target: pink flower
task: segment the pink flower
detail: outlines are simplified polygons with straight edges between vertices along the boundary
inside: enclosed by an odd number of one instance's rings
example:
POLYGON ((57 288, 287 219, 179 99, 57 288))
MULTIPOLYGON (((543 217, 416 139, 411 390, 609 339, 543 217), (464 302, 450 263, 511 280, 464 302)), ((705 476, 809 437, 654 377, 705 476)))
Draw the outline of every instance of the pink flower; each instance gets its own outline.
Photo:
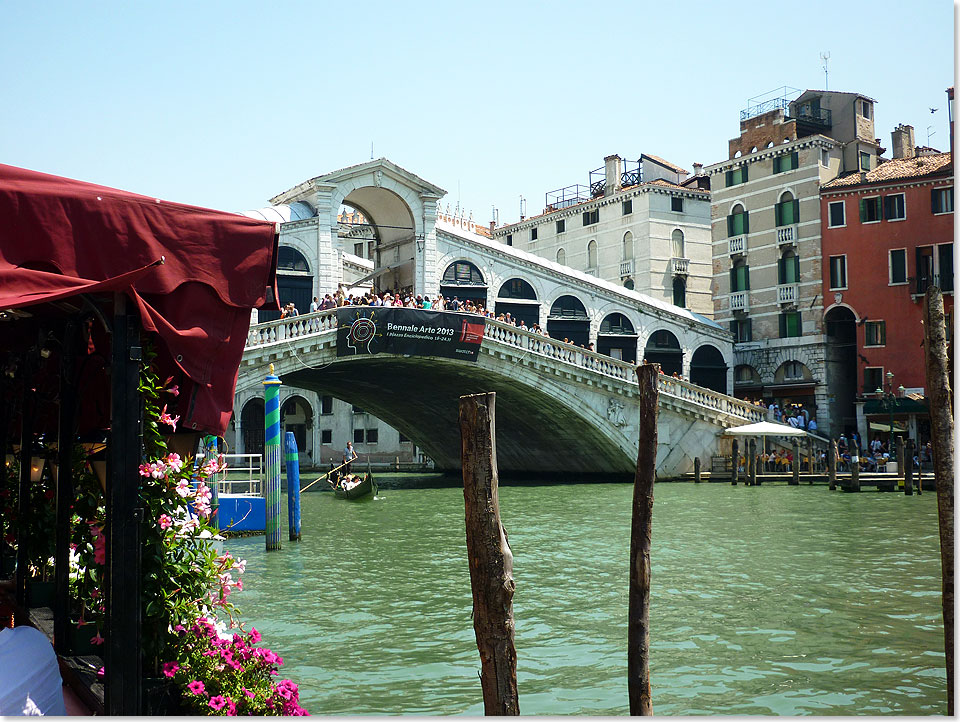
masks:
POLYGON ((179 385, 175 385, 166 390, 167 392, 172 394, 174 396, 178 396, 179 394, 179 385))
POLYGON ((167 529, 172 525, 172 519, 169 515, 165 514, 161 514, 158 520, 159 525, 161 529, 165 531, 167 529))
POLYGON ((200 482, 196 490, 195 495, 198 500, 210 501, 212 497, 212 493, 209 487, 204 483, 200 482))
POLYGON ((103 678, 105 675, 105 671, 103 666, 102 666, 97 670, 97 674, 98 678, 103 678))
POLYGON ((211 506, 206 500, 198 499, 195 503, 195 508, 196 512, 200 517, 204 518, 208 518, 211 514, 211 506))
POLYGON ((175 473, 179 473, 183 465, 183 461, 179 455, 175 453, 170 453, 166 458, 166 463, 169 468, 175 473))
MULTIPOLYGON (((97 533, 94 534, 94 561, 98 564, 105 564, 106 550, 106 540, 102 530, 97 527, 97 533)), ((91 533, 93 534, 93 528, 91 528, 91 533)))
POLYGON ((176 489, 176 493, 182 497, 186 498, 192 495, 193 491, 190 487, 189 480, 181 479, 178 483, 176 489))
POLYGON ((256 696, 254 692, 243 687, 242 690, 245 695, 249 698, 252 699, 256 696))
POLYGON ((203 682, 198 680, 194 680, 189 683, 188 686, 189 691, 195 695, 203 694, 205 690, 203 682))
POLYGON ((261 634, 254 628, 251 628, 249 635, 250 641, 253 643, 258 643, 262 638, 261 634))
POLYGON ((161 668, 163 674, 167 677, 174 677, 176 673, 179 669, 179 664, 176 662, 164 662, 161 668))
POLYGON ((101 645, 105 642, 104 638, 100 634, 98 630, 95 636, 89 639, 91 644, 97 645, 101 645))
POLYGON ((227 704, 225 699, 222 695, 218 695, 213 697, 208 701, 208 705, 215 710, 220 710, 227 704))
POLYGON ((236 704, 228 697, 226 698, 227 704, 226 716, 237 716, 236 708, 236 704))
POLYGON ((172 426, 174 433, 176 430, 176 425, 180 418, 179 416, 173 417, 167 412, 167 405, 165 405, 158 419, 160 423, 166 424, 172 426))

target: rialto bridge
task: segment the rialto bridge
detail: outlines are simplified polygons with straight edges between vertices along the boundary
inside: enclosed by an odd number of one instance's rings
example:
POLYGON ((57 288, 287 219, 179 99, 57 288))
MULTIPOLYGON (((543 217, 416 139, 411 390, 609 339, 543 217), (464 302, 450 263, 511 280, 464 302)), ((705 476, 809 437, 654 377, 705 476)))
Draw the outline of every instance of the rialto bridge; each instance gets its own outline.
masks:
MULTIPOLYGON (((293 300, 303 314, 312 297, 344 288, 410 289, 414 294, 480 302, 487 308, 544 328, 552 339, 488 319, 479 360, 475 364, 448 359, 381 355, 359 359, 337 359, 330 315, 302 315, 290 321, 269 320, 252 326, 237 388, 234 418, 235 439, 240 439, 245 409, 261 395, 259 384, 272 361, 285 384, 281 401, 295 394, 307 417, 317 418, 321 395, 330 395, 371 412, 420 446, 443 469, 459 467, 458 396, 481 391, 498 391, 498 454, 504 471, 629 472, 635 464, 637 440, 635 363, 644 358, 662 365, 658 469, 663 476, 690 470, 694 457, 715 454, 717 433, 728 427, 760 419, 763 410, 725 395, 733 383, 732 338, 717 324, 695 313, 491 240, 469 218, 441 213, 437 204, 446 192, 382 158, 311 179, 271 199, 273 206, 247 214, 278 222, 280 247, 278 282, 281 304, 293 300), (593 344, 596 353, 579 347, 593 344)), ((313 428, 304 440, 311 451, 325 446, 313 428)), ((337 440, 325 450, 336 453, 337 440)))

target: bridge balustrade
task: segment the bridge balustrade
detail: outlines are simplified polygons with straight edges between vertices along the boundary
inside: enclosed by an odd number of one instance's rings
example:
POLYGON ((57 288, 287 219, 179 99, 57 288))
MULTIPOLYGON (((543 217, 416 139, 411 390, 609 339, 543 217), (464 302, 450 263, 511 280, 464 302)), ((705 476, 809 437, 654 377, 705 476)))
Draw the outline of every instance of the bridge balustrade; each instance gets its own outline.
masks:
MULTIPOLYGON (((629 383, 634 383, 635 365, 628 363, 487 317, 484 336, 495 342, 521 349, 629 383)), ((337 328, 336 308, 250 326, 246 349, 251 349, 283 341, 317 335, 337 328)), ((661 375, 658 380, 660 393, 705 407, 721 413, 754 422, 764 420, 766 409, 671 376, 661 375)))

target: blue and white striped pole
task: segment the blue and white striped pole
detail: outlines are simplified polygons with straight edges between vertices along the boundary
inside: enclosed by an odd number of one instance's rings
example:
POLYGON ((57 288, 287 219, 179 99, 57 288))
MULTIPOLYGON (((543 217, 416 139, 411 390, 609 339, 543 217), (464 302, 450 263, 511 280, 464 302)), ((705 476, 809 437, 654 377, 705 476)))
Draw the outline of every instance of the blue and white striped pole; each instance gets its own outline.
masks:
POLYGON ((299 542, 301 538, 300 484, 299 463, 298 449, 294 433, 287 431, 285 435, 285 452, 287 487, 289 540, 299 542))
POLYGON ((268 375, 263 382, 265 403, 265 482, 264 486, 265 502, 266 551, 281 549, 279 508, 280 504, 280 482, 281 460, 280 433, 279 388, 282 382, 275 374, 272 363, 268 375))

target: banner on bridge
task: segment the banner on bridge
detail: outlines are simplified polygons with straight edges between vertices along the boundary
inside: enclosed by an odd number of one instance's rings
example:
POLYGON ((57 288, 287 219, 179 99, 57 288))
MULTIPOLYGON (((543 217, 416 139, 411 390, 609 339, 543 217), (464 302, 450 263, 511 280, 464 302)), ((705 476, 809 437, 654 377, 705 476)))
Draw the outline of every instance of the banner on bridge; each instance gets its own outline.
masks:
POLYGON ((474 314, 435 311, 405 308, 360 306, 346 306, 337 309, 337 357, 386 353, 419 356, 436 356, 471 361, 477 361, 485 327, 485 318, 474 314))

